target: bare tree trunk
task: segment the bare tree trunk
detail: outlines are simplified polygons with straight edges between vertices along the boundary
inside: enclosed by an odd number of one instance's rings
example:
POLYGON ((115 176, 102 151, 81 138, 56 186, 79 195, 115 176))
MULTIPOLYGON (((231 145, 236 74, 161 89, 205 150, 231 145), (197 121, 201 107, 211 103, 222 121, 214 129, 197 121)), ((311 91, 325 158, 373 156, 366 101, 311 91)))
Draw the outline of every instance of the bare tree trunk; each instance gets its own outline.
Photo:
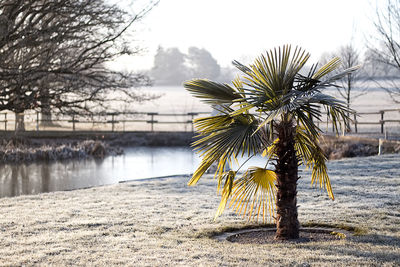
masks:
POLYGON ((41 108, 41 114, 40 125, 45 127, 54 126, 59 126, 58 124, 53 122, 53 119, 50 106, 50 102, 49 105, 41 108))
MULTIPOLYGON (((347 83, 346 98, 347 108, 350 109, 350 108, 351 90, 353 89, 352 86, 352 77, 350 72, 347 77, 347 83)), ((351 132, 350 123, 348 123, 343 127, 346 127, 346 132, 351 132)), ((350 117, 350 113, 348 111, 347 116, 350 117)))
POLYGON ((298 162, 294 145, 295 128, 291 122, 281 122, 277 127, 279 141, 277 145, 277 160, 276 164, 277 184, 277 198, 276 202, 277 212, 276 224, 277 228, 275 239, 280 240, 296 239, 299 238, 299 226, 297 207, 297 191, 298 169, 298 162))
MULTIPOLYGON (((51 107, 51 98, 48 86, 49 86, 50 82, 50 80, 47 76, 46 78, 44 78, 39 82, 40 88, 41 106, 41 118, 40 125, 44 127, 55 126, 55 125, 52 120, 51 107)), ((44 57, 43 62, 45 59, 44 57)))
POLYGON ((40 125, 43 126, 53 126, 52 117, 52 116, 51 112, 47 109, 42 109, 41 114, 41 121, 40 125))
POLYGON ((24 114, 23 112, 16 112, 15 115, 15 133, 21 132, 25 131, 24 114))

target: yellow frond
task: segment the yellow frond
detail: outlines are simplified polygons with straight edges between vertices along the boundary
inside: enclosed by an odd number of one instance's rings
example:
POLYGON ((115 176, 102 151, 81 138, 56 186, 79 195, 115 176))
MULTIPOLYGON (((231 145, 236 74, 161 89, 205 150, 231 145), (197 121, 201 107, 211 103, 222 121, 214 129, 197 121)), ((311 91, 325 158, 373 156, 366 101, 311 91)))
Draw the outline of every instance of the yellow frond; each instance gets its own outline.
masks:
POLYGON ((199 167, 196 170, 192 176, 192 177, 188 183, 188 186, 194 186, 205 172, 206 172, 208 168, 212 165, 213 161, 205 161, 203 160, 199 167))
POLYGON ((341 62, 340 58, 336 57, 335 57, 319 69, 312 77, 314 79, 318 80, 322 77, 336 69, 341 63, 341 62))
POLYGON ((268 148, 263 151, 262 156, 264 157, 266 156, 270 159, 274 157, 276 153, 276 144, 279 142, 279 138, 276 138, 273 143, 269 146, 268 147, 268 148))
POLYGON ((223 177, 225 177, 225 183, 223 188, 221 200, 217 211, 215 215, 214 220, 223 213, 227 203, 232 191, 233 183, 236 173, 235 171, 230 171, 226 173, 225 173, 223 177))
POLYGON ((296 127, 295 148, 298 156, 303 164, 308 168, 312 168, 311 185, 315 185, 318 183, 320 188, 323 188, 327 190, 328 196, 332 199, 334 199, 334 196, 327 171, 326 162, 326 158, 322 150, 319 145, 318 137, 310 136, 306 130, 302 127, 296 127))
POLYGON ((327 172, 327 168, 325 162, 326 161, 321 161, 321 159, 316 159, 313 163, 313 168, 312 172, 311 183, 312 185, 319 183, 319 187, 322 188, 326 189, 329 197, 333 200, 334 200, 334 196, 331 185, 329 177, 327 172))
POLYGON ((242 177, 236 180, 233 184, 230 203, 229 202, 229 207, 233 207, 236 213, 247 216, 249 220, 258 220, 261 214, 262 221, 266 222, 274 217, 274 213, 276 189, 275 183, 276 179, 276 175, 274 171, 257 167, 251 167, 246 171, 242 177))
POLYGON ((262 157, 265 157, 267 154, 267 149, 264 149, 262 153, 262 157))

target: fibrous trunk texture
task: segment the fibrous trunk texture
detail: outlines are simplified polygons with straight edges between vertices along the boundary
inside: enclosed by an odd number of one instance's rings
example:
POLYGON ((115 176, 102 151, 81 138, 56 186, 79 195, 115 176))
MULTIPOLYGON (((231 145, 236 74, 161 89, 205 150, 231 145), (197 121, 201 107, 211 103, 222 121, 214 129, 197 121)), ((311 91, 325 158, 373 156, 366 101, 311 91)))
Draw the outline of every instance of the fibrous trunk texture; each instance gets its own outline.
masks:
POLYGON ((277 128, 279 140, 277 147, 277 160, 276 164, 277 184, 277 197, 276 201, 277 213, 277 230, 275 239, 282 240, 295 239, 299 238, 299 225, 297 209, 297 202, 296 198, 297 194, 298 166, 298 161, 296 155, 294 144, 295 144, 295 128, 291 122, 281 122, 277 128))

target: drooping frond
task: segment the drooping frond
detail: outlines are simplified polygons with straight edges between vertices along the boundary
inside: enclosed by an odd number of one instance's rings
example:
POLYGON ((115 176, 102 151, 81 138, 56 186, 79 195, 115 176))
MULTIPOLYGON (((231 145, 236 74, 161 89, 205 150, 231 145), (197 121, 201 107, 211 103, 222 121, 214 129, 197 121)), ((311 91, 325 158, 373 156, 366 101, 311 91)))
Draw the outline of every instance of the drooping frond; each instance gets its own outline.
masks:
POLYGON ((194 185, 213 163, 217 163, 217 169, 215 174, 218 180, 219 187, 221 185, 224 173, 226 168, 231 161, 236 160, 238 156, 249 156, 257 154, 268 144, 267 136, 264 131, 255 132, 258 125, 257 119, 252 114, 241 114, 234 117, 228 113, 220 115, 196 119, 194 123, 199 135, 200 139, 192 143, 192 145, 202 158, 202 162, 190 180, 189 185, 194 185))
POLYGON ((196 169, 188 183, 189 186, 194 186, 202 176, 209 168, 214 162, 217 159, 211 159, 207 160, 202 160, 202 161, 199 167, 196 169))
POLYGON ((334 200, 334 197, 329 177, 327 173, 326 161, 327 159, 319 145, 318 139, 319 138, 309 134, 303 127, 296 127, 295 146, 296 151, 299 158, 304 165, 309 168, 312 169, 311 184, 319 184, 319 187, 326 189, 330 198, 334 200))
POLYGON ((327 116, 330 118, 333 125, 334 131, 335 129, 336 134, 339 134, 343 126, 342 124, 343 122, 346 126, 347 125, 349 120, 350 120, 349 116, 350 114, 354 114, 354 111, 350 109, 339 107, 341 106, 330 105, 324 106, 327 110, 327 116))
MULTIPOLYGON (((274 210, 276 190, 275 182, 276 180, 276 175, 274 171, 257 167, 250 167, 244 174, 242 177, 234 181, 231 192, 227 191, 221 196, 224 200, 229 192, 231 199, 229 203, 229 207, 233 208, 235 212, 244 216, 247 216, 249 220, 253 219, 257 220, 261 217, 263 222, 266 222, 274 217, 275 210, 274 210)), ((223 209, 218 211, 217 216, 221 214, 223 209)))
POLYGON ((234 180, 236 173, 235 171, 229 171, 225 173, 224 173, 222 177, 222 179, 225 179, 225 183, 222 192, 221 200, 217 211, 215 215, 215 219, 222 214, 231 195, 233 186, 234 180))

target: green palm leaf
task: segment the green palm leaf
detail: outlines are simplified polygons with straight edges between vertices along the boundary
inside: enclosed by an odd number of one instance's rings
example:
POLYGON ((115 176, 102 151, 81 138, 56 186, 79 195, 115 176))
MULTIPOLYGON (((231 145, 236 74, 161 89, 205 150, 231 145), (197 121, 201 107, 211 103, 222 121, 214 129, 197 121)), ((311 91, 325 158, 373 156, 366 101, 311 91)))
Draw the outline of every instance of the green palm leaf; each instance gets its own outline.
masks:
POLYGON ((211 104, 221 104, 232 103, 232 101, 241 97, 240 93, 232 87, 227 84, 222 84, 204 79, 194 79, 196 80, 189 81, 184 83, 184 87, 195 96, 203 100, 203 102, 211 104))
POLYGON ((200 134, 200 139, 192 143, 192 145, 202 158, 202 162, 193 175, 188 185, 194 185, 213 163, 219 164, 215 173, 218 180, 219 186, 224 178, 223 175, 226 167, 239 156, 249 156, 257 154, 269 143, 265 131, 259 131, 255 133, 258 123, 254 115, 246 114, 242 114, 234 116, 228 114, 197 119, 194 123, 196 128, 200 134))

